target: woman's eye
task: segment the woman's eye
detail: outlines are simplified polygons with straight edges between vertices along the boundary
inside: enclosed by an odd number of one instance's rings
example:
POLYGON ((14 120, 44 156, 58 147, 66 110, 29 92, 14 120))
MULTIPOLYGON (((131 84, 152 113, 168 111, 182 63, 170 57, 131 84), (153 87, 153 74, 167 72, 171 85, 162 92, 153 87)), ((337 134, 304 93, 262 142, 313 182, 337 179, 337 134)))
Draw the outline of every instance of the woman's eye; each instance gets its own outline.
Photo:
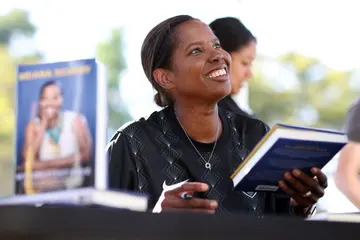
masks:
POLYGON ((192 54, 197 54, 201 52, 202 51, 198 48, 196 48, 192 50, 191 53, 192 54))
POLYGON ((214 46, 214 48, 221 48, 221 45, 219 43, 215 43, 214 46))

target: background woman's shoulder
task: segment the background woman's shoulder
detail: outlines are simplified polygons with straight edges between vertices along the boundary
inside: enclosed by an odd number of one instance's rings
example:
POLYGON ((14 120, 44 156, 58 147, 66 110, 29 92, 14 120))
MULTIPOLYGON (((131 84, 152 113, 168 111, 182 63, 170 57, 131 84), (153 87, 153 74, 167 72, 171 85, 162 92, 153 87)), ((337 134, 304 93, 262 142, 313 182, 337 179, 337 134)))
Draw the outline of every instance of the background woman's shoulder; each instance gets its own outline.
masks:
POLYGON ((360 142, 360 98, 356 101, 353 103, 348 112, 345 123, 345 130, 348 136, 349 140, 353 141, 360 142))

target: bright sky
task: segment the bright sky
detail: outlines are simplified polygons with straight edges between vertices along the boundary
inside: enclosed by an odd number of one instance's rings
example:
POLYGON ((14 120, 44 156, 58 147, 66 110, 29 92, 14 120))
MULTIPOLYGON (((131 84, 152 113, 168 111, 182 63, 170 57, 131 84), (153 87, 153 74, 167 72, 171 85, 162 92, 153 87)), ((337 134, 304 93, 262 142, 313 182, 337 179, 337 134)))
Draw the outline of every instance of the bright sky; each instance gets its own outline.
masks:
POLYGON ((144 75, 140 61, 140 48, 145 35, 154 25, 168 17, 178 14, 190 14, 208 23, 217 17, 232 16, 240 18, 257 37, 259 42, 258 47, 259 53, 273 58, 282 53, 293 50, 300 52, 306 55, 317 57, 332 68, 343 69, 352 69, 360 66, 360 35, 353 31, 356 23, 360 22, 360 15, 356 14, 357 0, 270 0, 228 0, 224 1, 206 0, 185 0, 179 1, 155 0, 134 0, 130 1, 100 0, 85 1, 63 0, 3 0, 0 4, 0 15, 15 7, 26 9, 30 12, 31 21, 37 26, 38 30, 32 46, 27 45, 17 46, 17 51, 25 51, 29 48, 35 48, 45 53, 45 61, 54 61, 93 57, 95 53, 95 48, 98 42, 108 37, 112 28, 121 27, 125 30, 126 52, 128 68, 122 79, 122 97, 131 107, 131 112, 134 117, 138 118, 144 115, 144 108, 150 113, 156 108, 152 101, 153 92, 144 75))
POLYGON ((269 55, 273 55, 290 50, 297 50, 305 54, 317 56, 333 66, 342 68, 354 67, 359 57, 356 50, 360 50, 359 43, 360 35, 353 31, 360 18, 357 12, 357 0, 290 0, 225 0, 226 6, 220 6, 219 1, 211 0, 183 0, 181 5, 171 4, 165 0, 136 0, 121 2, 114 0, 93 0, 86 3, 82 1, 62 0, 3 0, 0 4, 0 13, 5 13, 15 7, 24 8, 30 11, 32 21, 37 25, 39 29, 35 45, 46 52, 48 60, 91 55, 95 44, 102 38, 106 37, 110 28, 124 26, 128 32, 127 38, 141 43, 143 37, 152 26, 165 18, 178 14, 190 14, 203 20, 209 22, 217 17, 229 15, 241 18, 259 39, 259 51, 269 55), (72 48, 70 52, 64 51, 64 48, 72 48), (60 42, 63 47, 59 46, 60 42))
MULTIPOLYGON (((360 67, 360 35, 355 30, 360 20, 357 0, 225 0, 221 1, 209 0, 133 0, 129 1, 103 0, 80 1, 74 0, 0 0, 0 14, 4 14, 13 8, 20 8, 28 10, 32 21, 38 28, 37 34, 31 44, 16 45, 16 51, 22 52, 35 48, 45 54, 45 61, 55 61, 94 57, 96 45, 102 40, 107 38, 113 28, 121 27, 125 30, 126 54, 128 68, 122 77, 122 90, 121 94, 127 104, 131 106, 131 113, 135 119, 150 113, 156 108, 152 101, 153 95, 150 85, 146 79, 141 66, 140 57, 140 48, 143 40, 148 31, 159 22, 169 17, 179 14, 190 14, 208 23, 217 17, 232 16, 240 18, 254 34, 258 39, 258 52, 263 55, 274 57, 288 51, 294 50, 306 55, 316 57, 332 68, 346 70, 360 67)), ((337 211, 339 204, 331 205, 328 198, 323 200, 329 210, 337 211)), ((337 198, 337 203, 342 202, 341 206, 348 204, 346 199, 337 198)))

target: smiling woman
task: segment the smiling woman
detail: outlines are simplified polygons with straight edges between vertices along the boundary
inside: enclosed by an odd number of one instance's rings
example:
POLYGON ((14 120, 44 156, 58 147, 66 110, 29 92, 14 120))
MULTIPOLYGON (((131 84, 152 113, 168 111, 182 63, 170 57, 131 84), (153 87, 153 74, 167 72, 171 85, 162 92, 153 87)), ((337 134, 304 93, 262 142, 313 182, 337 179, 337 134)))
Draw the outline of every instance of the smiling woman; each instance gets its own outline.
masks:
MULTIPOLYGON (((142 64, 147 77, 157 92, 155 102, 164 109, 154 113, 147 119, 143 118, 120 128, 112 138, 107 150, 110 162, 109 182, 110 188, 125 189, 150 195, 149 206, 156 212, 167 209, 178 209, 212 213, 216 211, 235 212, 242 212, 249 215, 262 216, 266 214, 292 214, 293 208, 290 204, 290 197, 279 198, 273 194, 261 192, 255 193, 234 192, 230 176, 237 167, 269 129, 264 123, 256 119, 226 111, 218 107, 217 103, 231 92, 229 73, 231 61, 230 55, 222 49, 219 41, 207 24, 186 15, 182 15, 165 20, 153 28, 144 40, 141 52, 142 64)), ((302 215, 309 206, 296 204, 302 215)), ((293 184, 300 184, 290 173, 288 180, 293 184)), ((310 197, 309 202, 314 200, 310 197)))
POLYGON ((220 44, 218 40, 207 25, 188 16, 183 16, 174 19, 169 27, 169 31, 164 31, 163 26, 159 25, 152 30, 145 40, 142 49, 142 62, 146 75, 158 93, 155 97, 155 101, 159 106, 164 107, 173 104, 175 100, 181 101, 185 98, 189 101, 198 101, 207 98, 209 102, 216 102, 230 92, 230 84, 228 76, 228 67, 231 61, 229 54, 220 48, 220 44), (197 32, 206 26, 203 36, 197 34, 197 32), (217 76, 217 70, 222 70, 226 73, 222 76, 217 76), (174 39, 176 48, 172 47, 174 39), (174 29, 170 29, 177 25, 181 25, 174 29), (180 31, 185 28, 188 31, 180 31))

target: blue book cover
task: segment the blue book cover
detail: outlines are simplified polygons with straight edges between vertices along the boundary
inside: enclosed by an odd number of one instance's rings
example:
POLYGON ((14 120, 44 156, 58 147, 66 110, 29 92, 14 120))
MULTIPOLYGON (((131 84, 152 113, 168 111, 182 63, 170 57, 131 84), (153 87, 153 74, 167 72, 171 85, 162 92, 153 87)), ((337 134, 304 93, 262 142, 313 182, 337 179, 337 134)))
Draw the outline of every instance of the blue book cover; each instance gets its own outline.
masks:
POLYGON ((73 61, 27 65, 19 65, 17 71, 16 104, 16 144, 15 153, 16 159, 15 194, 30 194, 92 186, 100 183, 98 177, 102 178, 102 187, 106 187, 104 182, 106 171, 102 154, 105 148, 106 140, 106 91, 106 80, 103 76, 104 72, 94 58, 73 61), (97 172, 96 168, 100 168, 102 176, 97 172))
POLYGON ((238 169, 232 176, 234 184, 234 189, 238 191, 251 192, 261 191, 282 192, 278 184, 278 180, 284 180, 284 173, 290 172, 296 168, 303 171, 311 176, 310 169, 314 167, 321 169, 343 148, 346 143, 346 137, 343 133, 324 130, 282 125, 278 124, 273 128, 253 150, 238 169), (277 129, 286 129, 281 133, 276 133, 277 129), (301 133, 297 137, 295 130, 301 133))

